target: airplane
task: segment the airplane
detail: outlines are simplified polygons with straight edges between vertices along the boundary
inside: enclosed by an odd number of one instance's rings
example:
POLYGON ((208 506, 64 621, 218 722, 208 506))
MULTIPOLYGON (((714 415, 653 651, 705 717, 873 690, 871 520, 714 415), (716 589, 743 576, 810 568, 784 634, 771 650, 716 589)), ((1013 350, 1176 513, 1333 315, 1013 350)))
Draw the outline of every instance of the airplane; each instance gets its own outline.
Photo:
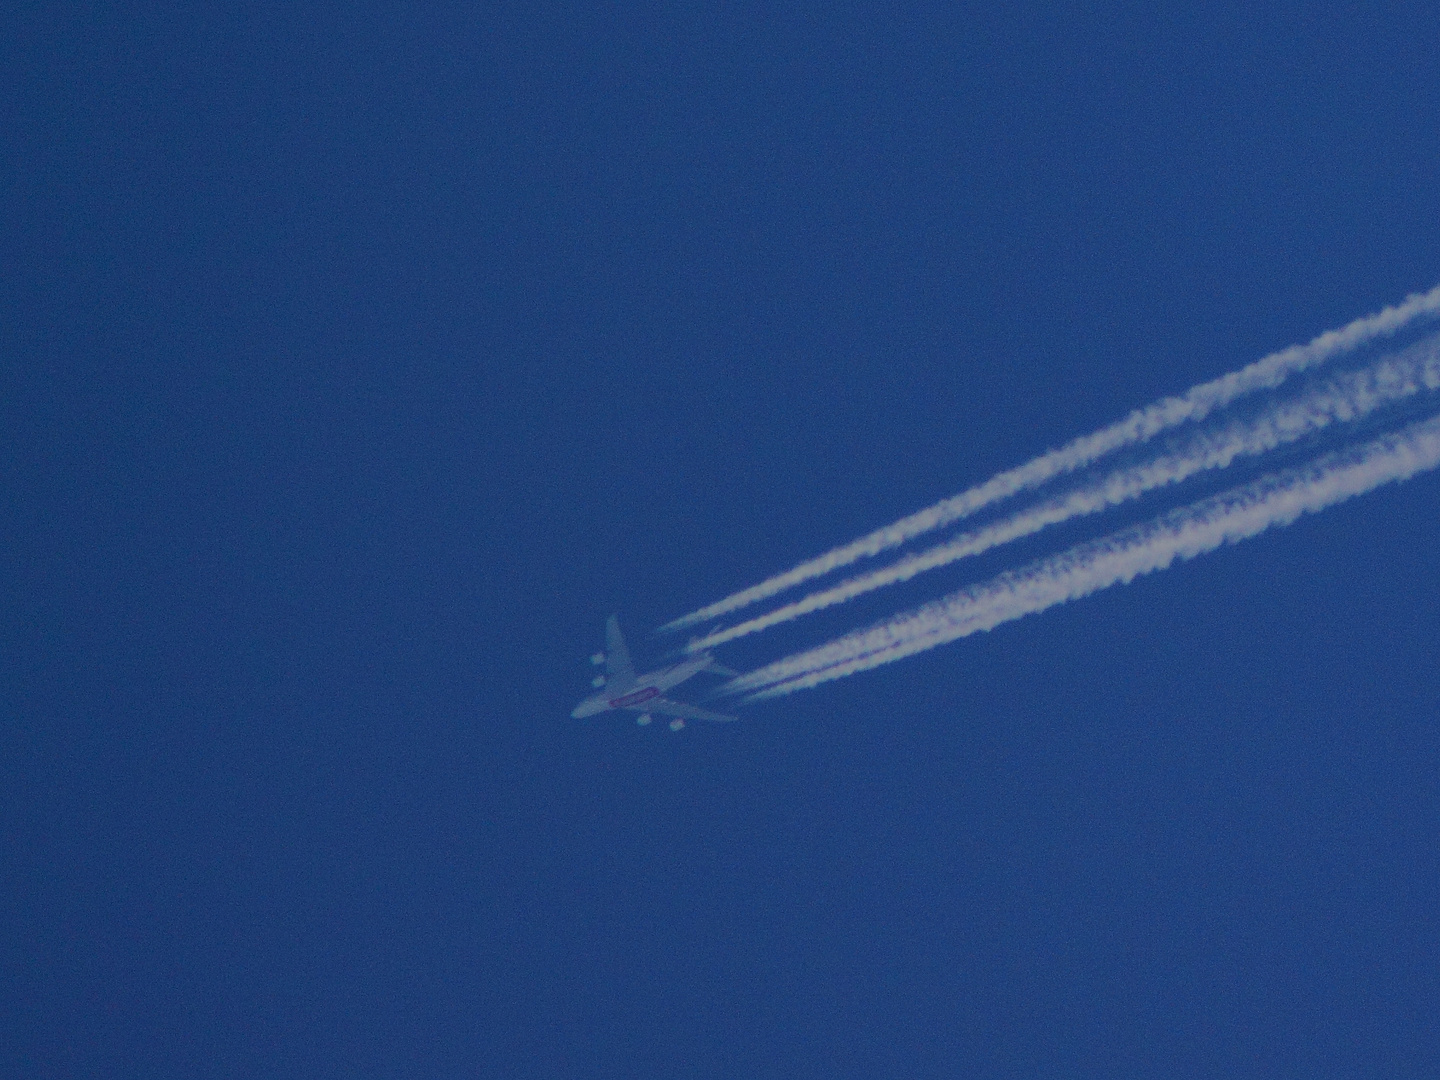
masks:
POLYGON ((593 664, 606 666, 606 673, 595 677, 592 684, 600 690, 584 700, 573 711, 571 716, 578 719, 612 711, 627 710, 639 713, 637 724, 644 726, 650 723, 654 713, 672 717, 669 726, 672 731, 683 729, 686 719, 726 722, 738 719, 665 698, 662 694, 701 671, 707 671, 733 678, 737 673, 716 663, 709 653, 699 653, 668 667, 637 677, 616 616, 611 615, 606 623, 606 651, 590 657, 593 664))

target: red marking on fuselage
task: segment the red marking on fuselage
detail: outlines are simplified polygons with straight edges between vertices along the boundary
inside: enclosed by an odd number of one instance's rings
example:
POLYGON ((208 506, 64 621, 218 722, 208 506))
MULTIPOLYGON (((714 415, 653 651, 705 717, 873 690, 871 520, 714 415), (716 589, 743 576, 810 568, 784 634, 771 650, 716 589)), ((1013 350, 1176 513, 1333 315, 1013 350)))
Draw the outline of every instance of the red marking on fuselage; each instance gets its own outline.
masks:
POLYGON ((659 696, 661 691, 654 687, 647 687, 609 701, 611 707, 620 708, 634 706, 659 696))

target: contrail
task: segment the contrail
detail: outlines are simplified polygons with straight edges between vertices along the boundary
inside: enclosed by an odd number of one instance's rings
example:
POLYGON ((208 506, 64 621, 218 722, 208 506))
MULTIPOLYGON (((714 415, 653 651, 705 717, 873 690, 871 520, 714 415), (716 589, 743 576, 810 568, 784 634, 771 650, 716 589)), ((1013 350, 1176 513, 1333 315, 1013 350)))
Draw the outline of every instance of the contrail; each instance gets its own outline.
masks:
POLYGON ((1294 346, 1261 359, 1240 370, 1135 411, 1120 422, 1047 453, 956 496, 946 499, 859 539, 664 625, 660 631, 673 632, 732 612, 869 556, 888 550, 932 530, 954 522, 996 502, 1083 467, 1116 450, 1145 441, 1182 423, 1203 419, 1214 410, 1256 390, 1277 387, 1290 376, 1440 312, 1439 285, 1427 293, 1410 295, 1404 302, 1325 333, 1305 345, 1294 346))
POLYGON ((846 601, 1037 532, 1049 526, 1111 508, 1162 486, 1173 485, 1206 470, 1224 469, 1240 457, 1254 457, 1309 436, 1333 424, 1351 422, 1424 391, 1440 390, 1440 334, 1434 334, 1364 369, 1334 377, 1298 399, 1275 406, 1250 421, 1235 421, 1218 431, 1194 436, 1182 451, 1116 471, 1077 490, 1054 497, 987 526, 863 575, 857 576, 746 621, 691 641, 684 650, 693 654, 846 601))
POLYGON ((1148 523, 1078 547, 894 617, 870 629, 859 631, 734 679, 723 688, 728 693, 749 693, 749 700, 785 695, 906 657, 1164 568, 1177 559, 1185 560, 1261 533, 1389 483, 1401 481, 1440 465, 1440 419, 1439 415, 1352 449, 1326 454, 1303 468, 1280 472, 1172 512, 1148 523))

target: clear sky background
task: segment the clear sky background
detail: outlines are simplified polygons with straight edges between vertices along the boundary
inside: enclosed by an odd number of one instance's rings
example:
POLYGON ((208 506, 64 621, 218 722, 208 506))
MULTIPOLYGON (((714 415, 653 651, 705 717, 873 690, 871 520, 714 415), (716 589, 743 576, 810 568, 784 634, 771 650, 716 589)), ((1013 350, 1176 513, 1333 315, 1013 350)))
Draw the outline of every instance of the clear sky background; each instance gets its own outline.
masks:
MULTIPOLYGON (((0 13, 0 873, 0 1073, 32 1077, 1416 1077, 1432 1075, 1440 1038, 1439 477, 1422 477, 1185 566, 883 669, 675 735, 620 719, 572 721, 607 614, 619 611, 642 662, 661 651, 649 628, 1170 394, 1440 282, 1440 20, 1432 4, 506 4, 66 5, 15 0, 0 13)), ((808 644, 799 629, 755 650, 808 644)))

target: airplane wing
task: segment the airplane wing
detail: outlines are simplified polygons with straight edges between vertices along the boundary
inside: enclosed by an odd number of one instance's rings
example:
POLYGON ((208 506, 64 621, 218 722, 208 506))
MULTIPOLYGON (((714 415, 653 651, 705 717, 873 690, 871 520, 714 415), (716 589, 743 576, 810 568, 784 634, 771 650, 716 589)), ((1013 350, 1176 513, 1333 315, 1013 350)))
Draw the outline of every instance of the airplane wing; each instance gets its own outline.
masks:
POLYGON ((672 701, 662 698, 656 698, 634 708, 639 710, 688 719, 706 720, 716 722, 726 722, 735 721, 738 717, 716 713, 691 705, 672 701))
POLYGON ((635 684, 636 678, 628 649, 620 630, 617 616, 611 614, 606 625, 606 654, 607 686, 621 694, 635 684))

